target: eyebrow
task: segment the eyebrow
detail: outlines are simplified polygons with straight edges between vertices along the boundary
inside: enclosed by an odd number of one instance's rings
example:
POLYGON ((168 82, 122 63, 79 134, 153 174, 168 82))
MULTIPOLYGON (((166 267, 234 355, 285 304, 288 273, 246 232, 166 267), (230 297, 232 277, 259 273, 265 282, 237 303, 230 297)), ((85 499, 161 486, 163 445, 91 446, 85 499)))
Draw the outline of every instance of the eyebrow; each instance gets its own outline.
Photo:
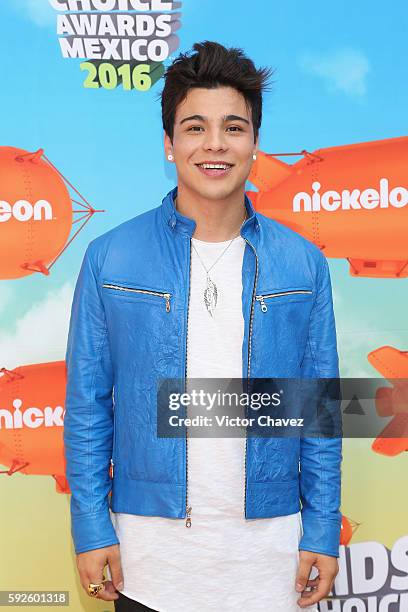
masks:
MULTIPOLYGON (((249 125, 250 123, 248 120, 240 116, 231 114, 229 115, 225 115, 222 117, 224 121, 240 121, 244 122, 249 125)), ((207 117, 197 114, 186 117, 180 121, 180 125, 185 122, 190 120, 194 120, 205 121, 207 117)))

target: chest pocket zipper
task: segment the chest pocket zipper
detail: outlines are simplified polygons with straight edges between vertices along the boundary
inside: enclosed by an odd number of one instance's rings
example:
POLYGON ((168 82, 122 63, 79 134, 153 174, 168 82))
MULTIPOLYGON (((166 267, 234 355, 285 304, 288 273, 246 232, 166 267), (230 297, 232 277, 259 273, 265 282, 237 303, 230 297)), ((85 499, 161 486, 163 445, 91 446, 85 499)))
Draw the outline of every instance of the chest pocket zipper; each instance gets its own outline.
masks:
POLYGON ((256 300, 260 302, 262 312, 267 312, 268 308, 266 302, 265 304, 264 298, 274 298, 283 296, 287 295, 302 294, 312 294, 312 290, 304 290, 301 289, 297 290, 292 290, 267 294, 259 295, 256 296, 256 300))
POLYGON ((134 288, 117 285, 114 284, 104 283, 102 287, 116 290, 121 291, 134 293, 141 294, 146 294, 151 295, 158 296, 166 300, 166 312, 170 312, 170 303, 171 293, 165 292, 161 292, 143 289, 134 288))

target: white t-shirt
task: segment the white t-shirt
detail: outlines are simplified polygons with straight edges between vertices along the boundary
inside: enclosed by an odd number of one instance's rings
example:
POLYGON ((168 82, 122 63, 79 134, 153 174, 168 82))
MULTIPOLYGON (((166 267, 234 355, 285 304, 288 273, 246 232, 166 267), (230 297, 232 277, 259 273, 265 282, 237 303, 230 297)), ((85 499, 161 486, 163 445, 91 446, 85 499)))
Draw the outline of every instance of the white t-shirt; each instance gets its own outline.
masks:
MULTIPOLYGON (((247 520, 244 516, 244 483, 245 437, 201 438, 188 436, 188 500, 191 511, 192 526, 186 529, 185 520, 124 514, 110 512, 119 541, 124 582, 123 594, 161 612, 197 612, 246 610, 250 612, 294 612, 302 609, 296 604, 299 594, 294 590, 299 557, 298 546, 302 532, 301 513, 271 518, 247 520)), ((192 252, 187 347, 187 378, 242 378, 242 346, 244 327, 242 311, 242 266, 245 241, 239 235, 209 273, 218 290, 218 299, 213 318, 207 312, 203 298, 206 282, 206 273, 193 248, 192 252)), ((230 241, 212 243, 191 239, 208 269, 230 241)))

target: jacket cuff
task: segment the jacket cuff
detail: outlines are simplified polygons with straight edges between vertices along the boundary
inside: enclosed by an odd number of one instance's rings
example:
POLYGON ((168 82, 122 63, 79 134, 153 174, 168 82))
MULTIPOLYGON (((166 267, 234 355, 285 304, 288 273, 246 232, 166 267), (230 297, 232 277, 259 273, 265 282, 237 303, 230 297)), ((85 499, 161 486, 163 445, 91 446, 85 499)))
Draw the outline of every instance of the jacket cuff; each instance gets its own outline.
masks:
POLYGON ((303 534, 299 543, 298 549, 336 557, 340 557, 339 549, 340 543, 341 521, 341 514, 338 521, 325 519, 321 517, 310 516, 310 513, 302 513, 303 534))
POLYGON ((110 517, 109 508, 105 510, 92 513, 77 515, 71 514, 71 532, 74 544, 76 554, 91 550, 105 547, 120 543, 117 536, 110 517))

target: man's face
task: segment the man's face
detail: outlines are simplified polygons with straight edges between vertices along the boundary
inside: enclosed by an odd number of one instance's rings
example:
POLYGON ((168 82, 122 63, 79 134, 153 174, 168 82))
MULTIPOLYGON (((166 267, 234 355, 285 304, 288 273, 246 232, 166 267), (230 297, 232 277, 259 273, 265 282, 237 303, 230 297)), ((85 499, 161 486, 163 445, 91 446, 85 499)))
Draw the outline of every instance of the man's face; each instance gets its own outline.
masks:
POLYGON ((217 200, 226 198, 243 190, 253 162, 253 153, 257 150, 258 138, 254 143, 254 133, 251 114, 245 103, 244 96, 232 87, 219 87, 214 89, 200 88, 190 89, 185 100, 177 107, 174 126, 173 145, 166 133, 164 142, 166 155, 172 154, 176 165, 179 185, 185 186, 187 190, 205 198, 217 200), (202 167, 203 162, 220 164, 224 163, 228 164, 227 169, 211 169, 202 167))

